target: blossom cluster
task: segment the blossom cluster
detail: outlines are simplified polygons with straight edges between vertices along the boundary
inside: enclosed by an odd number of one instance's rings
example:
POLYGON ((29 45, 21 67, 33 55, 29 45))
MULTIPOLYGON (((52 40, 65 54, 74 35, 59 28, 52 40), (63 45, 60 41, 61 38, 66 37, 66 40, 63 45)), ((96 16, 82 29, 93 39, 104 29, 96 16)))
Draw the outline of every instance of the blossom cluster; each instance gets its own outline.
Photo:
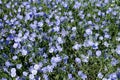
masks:
POLYGON ((118 0, 60 0, 0 0, 0 80, 119 80, 120 78, 120 57, 119 59, 120 53, 120 1, 118 0))

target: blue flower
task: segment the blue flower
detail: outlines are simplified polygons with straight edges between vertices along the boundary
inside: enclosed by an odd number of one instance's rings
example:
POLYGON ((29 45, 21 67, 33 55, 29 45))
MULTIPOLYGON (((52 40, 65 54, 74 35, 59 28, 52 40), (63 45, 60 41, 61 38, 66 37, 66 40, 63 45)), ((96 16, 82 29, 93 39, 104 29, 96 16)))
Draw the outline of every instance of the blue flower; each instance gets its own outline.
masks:
POLYGON ((102 54, 100 50, 97 50, 96 53, 97 57, 100 57, 101 55, 102 54))
POLYGON ((114 58, 112 58, 111 64, 112 66, 116 66, 119 62, 120 61, 114 58))
POLYGON ((103 75, 100 71, 97 76, 98 76, 98 78, 102 79, 103 77, 103 75))
POLYGON ((120 79, 120 72, 115 73, 117 74, 117 78, 120 79))
POLYGON ((17 69, 21 69, 22 65, 23 64, 17 64, 16 67, 17 69))
POLYGON ((72 79, 72 74, 68 74, 68 78, 71 79, 72 79))
POLYGON ((43 74, 43 76, 44 80, 49 80, 48 75, 47 74, 43 74))
POLYGON ((43 14, 44 18, 48 18, 48 15, 45 13, 43 14))
POLYGON ((5 64, 7 67, 11 66, 11 63, 8 61, 6 61, 5 64))
POLYGON ((56 63, 61 62, 62 58, 61 60, 61 57, 57 56, 56 57, 52 57, 51 60, 52 65, 53 64, 56 63))
POLYGON ((78 71, 78 76, 79 76, 84 80, 87 78, 87 75, 82 72, 84 71, 78 71))
POLYGON ((3 78, 0 80, 7 80, 7 78, 3 78))
POLYGON ((35 76, 32 74, 30 74, 29 77, 30 80, 34 80, 35 76))
POLYGON ((14 39, 14 36, 15 35, 11 34, 7 37, 10 38, 11 40, 14 39))
POLYGON ((75 46, 71 47, 76 50, 79 50, 80 49, 82 45, 77 43, 73 45, 75 46))
POLYGON ((35 70, 37 70, 41 67, 37 64, 35 64, 34 67, 35 70))
POLYGON ((6 45, 8 45, 10 41, 8 40, 5 41, 6 45))
POLYGON ((7 57, 8 59, 8 55, 4 53, 3 52, 2 57, 6 59, 7 57))
POLYGON ((94 44, 92 47, 94 49, 98 49, 98 46, 94 44))
POLYGON ((22 49, 21 52, 23 56, 24 56, 28 54, 28 51, 24 49, 22 49))
POLYGON ((92 30, 90 29, 86 29, 86 34, 91 35, 92 34, 92 30))
POLYGON ((120 55, 120 45, 117 45, 116 52, 116 53, 120 55))
POLYGON ((110 73, 112 74, 108 74, 110 75, 108 76, 110 80, 117 80, 117 74, 115 73, 110 73))
POLYGON ((13 46, 13 48, 17 48, 19 44, 20 43, 14 43, 13 46))
POLYGON ((75 62, 77 63, 81 63, 81 59, 77 57, 76 59, 75 57, 75 62))
POLYGON ((63 59, 63 61, 66 65, 68 61, 68 57, 69 58, 66 54, 63 59))
POLYGON ((23 76, 27 76, 28 74, 28 72, 24 71, 23 72, 23 76))
POLYGON ((13 68, 11 70, 11 77, 15 77, 16 75, 16 70, 17 69, 13 68))

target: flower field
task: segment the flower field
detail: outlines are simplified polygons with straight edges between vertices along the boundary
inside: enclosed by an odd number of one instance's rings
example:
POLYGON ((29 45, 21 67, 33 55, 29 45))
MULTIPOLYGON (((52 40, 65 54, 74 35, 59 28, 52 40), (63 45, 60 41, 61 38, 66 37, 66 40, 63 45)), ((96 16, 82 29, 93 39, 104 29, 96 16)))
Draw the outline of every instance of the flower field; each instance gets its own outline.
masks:
POLYGON ((120 0, 0 0, 0 80, 120 80, 120 0))

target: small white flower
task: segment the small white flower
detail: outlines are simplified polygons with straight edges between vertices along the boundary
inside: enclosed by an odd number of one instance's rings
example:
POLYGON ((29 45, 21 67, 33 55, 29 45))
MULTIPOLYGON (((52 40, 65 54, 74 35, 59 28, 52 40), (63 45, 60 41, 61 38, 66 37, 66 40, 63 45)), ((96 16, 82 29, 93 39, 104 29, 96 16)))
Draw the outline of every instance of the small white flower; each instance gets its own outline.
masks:
POLYGON ((43 67, 41 70, 44 72, 42 73, 46 73, 47 71, 47 67, 43 67))
POLYGON ((21 42, 22 40, 22 38, 16 37, 15 37, 14 41, 17 42, 21 42))
POLYGON ((8 68, 11 64, 9 61, 6 61, 5 64, 8 68))
POLYGON ((58 49, 59 53, 60 52, 63 50, 60 46, 58 49))
POLYGON ((16 70, 17 69, 13 68, 11 70, 11 77, 15 77, 16 75, 16 70))
POLYGON ((21 31, 18 35, 18 37, 22 37, 22 34, 21 31))
POLYGON ((109 0, 104 0, 104 3, 109 3, 109 0))
POLYGON ((19 14, 17 14, 17 18, 20 19, 24 19, 22 18, 24 17, 19 14))
POLYGON ((35 75, 37 74, 37 70, 33 69, 32 68, 31 72, 34 76, 35 75))
POLYGON ((81 63, 81 62, 80 58, 75 58, 75 62, 77 63, 81 63))
POLYGON ((72 79, 72 74, 68 74, 68 78, 71 79, 72 79))
POLYGON ((31 58, 33 57, 29 58, 29 62, 33 62, 33 58, 31 58))
POLYGON ((12 29, 10 29, 10 33, 14 34, 15 32, 16 34, 16 31, 12 29))
POLYGON ((30 14, 28 12, 25 17, 25 20, 30 20, 30 14))
POLYGON ((17 48, 18 47, 18 43, 14 43, 13 46, 13 48, 17 48))
POLYGON ((88 55, 88 56, 92 56, 92 51, 90 50, 87 51, 88 55))
POLYGON ((25 76, 29 75, 27 74, 29 73, 24 71, 23 74, 25 76))
POLYGON ((17 71, 15 70, 17 69, 13 68, 11 69, 11 73, 13 73, 17 71))
POLYGON ((32 41, 35 41, 35 38, 31 36, 31 37, 28 38, 32 41))
POLYGON ((61 46, 58 45, 56 46, 58 51, 61 52, 63 50, 61 46))
POLYGON ((12 59, 15 60, 19 57, 16 56, 13 56, 12 59))
POLYGON ((103 40, 103 36, 100 36, 99 39, 102 40, 103 40))
POLYGON ((76 9, 80 9, 79 8, 81 5, 81 3, 77 1, 78 2, 75 2, 74 8, 76 9))
POLYGON ((116 53, 119 54, 120 54, 120 45, 118 45, 116 49, 116 53))
POLYGON ((21 8, 18 8, 18 12, 21 12, 21 8))
POLYGON ((36 33, 32 33, 31 36, 32 37, 34 38, 38 35, 36 33))
POLYGON ((68 31, 66 31, 63 29, 61 33, 64 38, 68 33, 68 31))
POLYGON ((73 26, 72 31, 76 31, 76 27, 74 27, 73 26))
POLYGON ((25 35, 21 38, 26 39, 29 37, 26 35, 25 35))
POLYGON ((43 64, 42 62, 39 62, 39 66, 40 68, 44 65, 43 64))
POLYGON ((58 56, 56 57, 52 57, 51 62, 52 63, 57 63, 61 61, 62 59, 58 56))
POLYGON ((60 27, 54 27, 54 29, 53 27, 54 31, 58 32, 60 29, 60 27))
POLYGON ((40 68, 38 64, 35 64, 34 67, 35 70, 38 70, 40 68))
POLYGON ((109 43, 105 41, 104 44, 104 46, 108 47, 109 45, 109 43))
POLYGON ((11 72, 11 77, 15 77, 16 76, 16 72, 12 73, 11 72))
POLYGON ((69 20, 72 22, 70 23, 74 22, 74 19, 69 20))
POLYGON ((48 77, 48 75, 47 74, 43 74, 43 76, 44 80, 49 80, 48 77))
POLYGON ((62 3, 64 7, 67 7, 69 5, 66 3, 62 3))
POLYGON ((21 51, 23 56, 27 55, 27 50, 23 49, 21 51))
POLYGON ((90 29, 86 29, 85 33, 86 31, 86 34, 91 35, 92 34, 92 30, 90 29))
POLYGON ((49 50, 50 53, 53 53, 54 51, 53 47, 52 49, 51 47, 49 50))
POLYGON ((15 79, 15 80, 19 80, 20 78, 18 75, 15 79))
POLYGON ((35 24, 30 24, 30 26, 32 29, 36 29, 37 25, 35 24))
POLYGON ((71 17, 72 15, 72 11, 69 11, 68 13, 71 17))
POLYGON ((75 44, 72 48, 76 50, 80 50, 78 49, 82 46, 79 44, 75 44))
POLYGON ((57 40, 59 44, 62 44, 63 42, 62 38, 60 37, 58 37, 57 40))
POLYGON ((16 65, 17 69, 21 69, 22 65, 23 64, 18 64, 16 65))
POLYGON ((53 70, 53 66, 48 65, 47 68, 48 72, 52 72, 53 70))
POLYGON ((5 5, 7 6, 5 7, 10 8, 11 7, 9 3, 5 5))
POLYGON ((110 35, 109 34, 105 34, 105 38, 108 38, 106 39, 110 38, 110 35))
POLYGON ((82 54, 81 56, 82 58, 83 63, 84 62, 88 62, 89 58, 89 56, 86 56, 82 54))
POLYGON ((34 80, 34 78, 35 78, 33 74, 30 74, 29 77, 30 80, 34 80))
POLYGON ((101 56, 101 51, 99 50, 97 51, 96 52, 97 57, 101 56))
POLYGON ((94 44, 92 40, 88 40, 87 43, 89 43, 85 45, 87 46, 93 46, 94 44))
POLYGON ((113 78, 113 79, 117 78, 117 77, 116 73, 113 73, 109 75, 110 80, 113 78))
POLYGON ((43 26, 43 22, 38 22, 38 26, 42 27, 43 26))
POLYGON ((57 26, 60 25, 60 20, 57 20, 56 23, 57 26))
POLYGON ((88 21, 88 24, 92 24, 92 21, 88 21))
POLYGON ((102 79, 103 77, 102 73, 100 71, 97 76, 98 76, 98 78, 102 79))
POLYGON ((116 37, 116 41, 120 41, 120 37, 116 37))
POLYGON ((100 16, 102 14, 101 11, 98 11, 98 15, 100 16))

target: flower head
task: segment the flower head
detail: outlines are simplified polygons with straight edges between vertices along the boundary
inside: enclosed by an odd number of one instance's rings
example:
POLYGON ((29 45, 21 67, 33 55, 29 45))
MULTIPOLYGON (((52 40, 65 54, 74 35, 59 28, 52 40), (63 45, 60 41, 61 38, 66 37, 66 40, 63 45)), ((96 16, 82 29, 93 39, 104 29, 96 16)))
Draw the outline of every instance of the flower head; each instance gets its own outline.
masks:
POLYGON ((98 78, 102 79, 103 77, 103 75, 100 71, 97 76, 98 76, 98 78))
POLYGON ((102 51, 98 50, 96 52, 97 57, 101 56, 101 52, 102 51))
POLYGON ((78 58, 75 58, 75 62, 77 63, 81 63, 81 62, 80 58, 76 57, 78 58))
POLYGON ((92 30, 90 29, 86 29, 85 33, 86 31, 86 34, 91 35, 92 34, 92 30))

